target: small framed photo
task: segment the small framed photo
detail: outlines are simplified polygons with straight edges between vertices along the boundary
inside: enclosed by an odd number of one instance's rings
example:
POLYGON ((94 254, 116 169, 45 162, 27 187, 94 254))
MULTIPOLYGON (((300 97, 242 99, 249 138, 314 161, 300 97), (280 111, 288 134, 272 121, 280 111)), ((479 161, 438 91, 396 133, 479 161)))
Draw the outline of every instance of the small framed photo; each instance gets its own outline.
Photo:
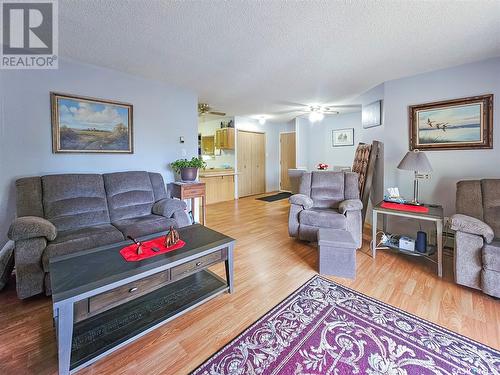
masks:
POLYGON ((354 144, 354 128, 344 128, 346 129, 342 129, 332 130, 332 146, 334 147, 349 146, 353 146, 354 144))
POLYGON ((128 154, 133 153, 133 106, 127 103, 58 93, 51 93, 51 105, 53 148, 53 153, 119 153, 128 154))

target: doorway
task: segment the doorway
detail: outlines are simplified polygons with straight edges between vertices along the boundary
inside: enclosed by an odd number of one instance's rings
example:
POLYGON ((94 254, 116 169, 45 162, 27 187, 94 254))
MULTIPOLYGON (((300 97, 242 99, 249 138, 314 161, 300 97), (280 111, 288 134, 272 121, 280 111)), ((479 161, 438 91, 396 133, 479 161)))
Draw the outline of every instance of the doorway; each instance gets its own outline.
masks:
POLYGON ((288 132, 286 133, 280 133, 280 191, 292 191, 288 170, 296 168, 296 132, 288 132))

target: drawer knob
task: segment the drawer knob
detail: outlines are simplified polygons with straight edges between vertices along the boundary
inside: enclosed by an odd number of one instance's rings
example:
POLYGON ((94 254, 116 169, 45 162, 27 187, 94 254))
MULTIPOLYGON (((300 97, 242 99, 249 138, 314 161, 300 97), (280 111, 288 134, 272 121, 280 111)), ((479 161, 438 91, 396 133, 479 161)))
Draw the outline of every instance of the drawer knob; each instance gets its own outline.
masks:
POLYGON ((132 293, 138 290, 138 287, 133 287, 129 289, 129 293, 132 293))
POLYGON ((202 262, 198 262, 197 261, 196 266, 198 266, 202 265, 202 262))

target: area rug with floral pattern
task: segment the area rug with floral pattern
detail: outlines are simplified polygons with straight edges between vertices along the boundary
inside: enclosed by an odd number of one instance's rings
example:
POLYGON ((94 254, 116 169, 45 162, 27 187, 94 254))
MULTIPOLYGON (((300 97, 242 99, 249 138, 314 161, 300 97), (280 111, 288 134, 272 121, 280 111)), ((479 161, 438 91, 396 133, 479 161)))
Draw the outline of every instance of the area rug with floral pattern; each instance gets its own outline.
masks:
POLYGON ((474 341, 319 276, 315 276, 209 359, 192 373, 197 375, 276 374, 304 375, 379 374, 401 375, 424 374, 500 374, 500 351, 474 341))

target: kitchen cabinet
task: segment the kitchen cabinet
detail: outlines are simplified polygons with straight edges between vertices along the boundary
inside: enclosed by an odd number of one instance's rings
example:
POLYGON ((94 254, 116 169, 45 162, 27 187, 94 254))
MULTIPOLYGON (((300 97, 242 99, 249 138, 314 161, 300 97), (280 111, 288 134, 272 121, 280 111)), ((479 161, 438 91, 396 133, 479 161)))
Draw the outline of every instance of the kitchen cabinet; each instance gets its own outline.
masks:
POLYGON ((219 149, 228 150, 233 150, 235 147, 235 129, 233 128, 224 128, 216 130, 215 139, 215 147, 219 149))
POLYGON ((215 137, 213 136, 202 136, 201 139, 201 147, 202 155, 214 155, 215 153, 215 137))

